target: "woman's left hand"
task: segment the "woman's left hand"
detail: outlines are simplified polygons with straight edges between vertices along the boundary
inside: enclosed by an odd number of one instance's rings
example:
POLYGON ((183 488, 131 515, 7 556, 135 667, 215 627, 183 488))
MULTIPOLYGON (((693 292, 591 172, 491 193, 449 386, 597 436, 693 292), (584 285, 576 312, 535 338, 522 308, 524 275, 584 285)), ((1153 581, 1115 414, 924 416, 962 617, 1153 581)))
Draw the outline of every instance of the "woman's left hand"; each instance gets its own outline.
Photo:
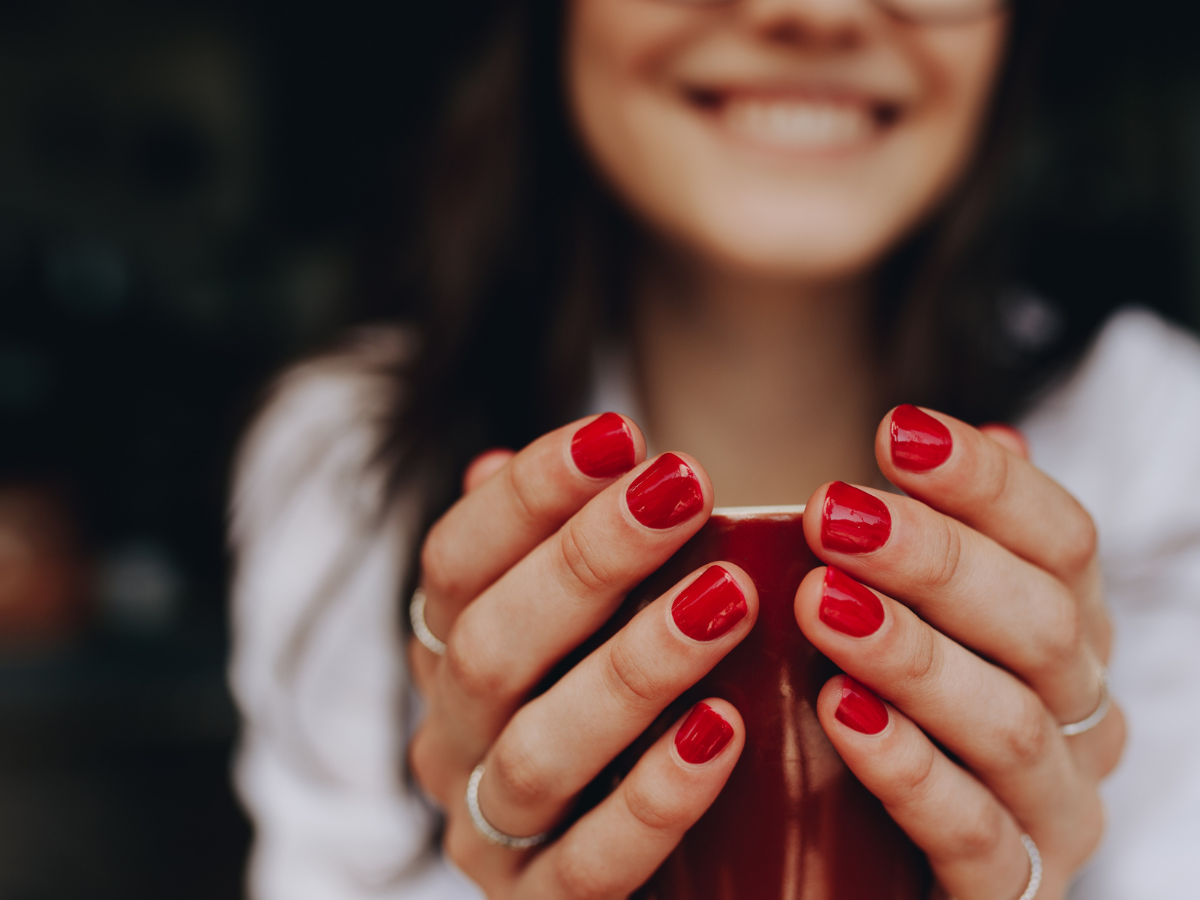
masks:
POLYGON ((1103 600, 1093 522, 1076 500, 1027 460, 1020 435, 1005 429, 977 430, 941 414, 901 406, 885 417, 877 433, 876 455, 883 474, 909 497, 834 483, 815 491, 804 516, 807 542, 828 566, 809 573, 796 594, 796 617, 807 638, 847 673, 826 683, 818 702, 819 721, 846 763, 929 858, 941 889, 959 900, 1017 900, 1030 880, 1031 864, 1020 835, 1033 837, 1045 869, 1038 900, 1060 900, 1073 875, 1099 844, 1104 818, 1097 785, 1120 758, 1125 736, 1123 715, 1114 705, 1096 728, 1067 737, 1060 726, 1088 718, 1101 704, 1111 631, 1103 600))

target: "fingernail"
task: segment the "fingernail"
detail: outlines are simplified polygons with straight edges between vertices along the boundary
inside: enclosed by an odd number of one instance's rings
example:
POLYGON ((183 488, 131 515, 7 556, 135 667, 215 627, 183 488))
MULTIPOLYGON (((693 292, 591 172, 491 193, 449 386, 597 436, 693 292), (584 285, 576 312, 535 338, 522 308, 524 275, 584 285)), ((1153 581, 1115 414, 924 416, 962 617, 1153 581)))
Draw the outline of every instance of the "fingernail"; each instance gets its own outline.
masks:
POLYGON ((846 553, 865 553, 880 549, 890 536, 891 523, 890 514, 886 505, 875 497, 857 488, 841 482, 835 482, 828 488, 823 509, 821 537, 823 545, 828 549, 846 553))
POLYGON ((892 460, 900 468, 908 471, 923 472, 938 467, 949 458, 953 448, 953 444, 950 432, 941 422, 911 404, 898 406, 893 412, 890 427, 892 460))
POLYGON ((701 510, 704 502, 701 484, 691 468, 679 457, 671 453, 665 453, 632 482, 627 490, 627 501, 630 511, 641 524, 653 529, 666 529, 686 520, 701 510))
POLYGON ((838 632, 855 637, 862 637, 872 634, 879 629, 884 619, 884 611, 881 601, 872 591, 835 568, 829 567, 826 572, 819 612, 820 620, 838 632))
POLYGON ((839 722, 860 733, 870 735, 878 734, 887 726, 889 719, 887 708, 877 696, 854 678, 845 675, 843 683, 842 694, 835 716, 839 722))
POLYGON ((595 478, 607 478, 623 474, 634 467, 636 450, 631 430, 623 418, 615 413, 608 412, 579 429, 572 438, 571 453, 575 464, 583 474, 595 478))
POLYGON ((717 712, 705 703, 698 703, 692 709, 675 736, 675 746, 680 757, 689 764, 698 765, 709 761, 717 756, 731 740, 734 732, 733 727, 720 716, 717 712))
POLYGON ((744 596, 736 580, 723 567, 714 565, 710 567, 677 595, 671 609, 673 619, 684 634, 697 641, 712 641, 726 633, 745 617, 748 609, 744 596))

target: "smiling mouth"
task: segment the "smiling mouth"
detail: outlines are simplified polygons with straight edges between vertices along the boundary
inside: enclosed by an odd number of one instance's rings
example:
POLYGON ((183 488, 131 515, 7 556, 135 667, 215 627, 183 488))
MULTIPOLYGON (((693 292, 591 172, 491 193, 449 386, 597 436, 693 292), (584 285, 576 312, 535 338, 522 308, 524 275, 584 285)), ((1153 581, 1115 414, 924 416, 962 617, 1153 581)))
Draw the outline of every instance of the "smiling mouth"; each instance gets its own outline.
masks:
POLYGON ((763 94, 746 92, 693 91, 687 96, 690 102, 736 137, 759 147, 781 151, 823 153, 853 150, 872 142, 895 123, 900 113, 898 106, 855 98, 828 97, 782 93, 763 94))

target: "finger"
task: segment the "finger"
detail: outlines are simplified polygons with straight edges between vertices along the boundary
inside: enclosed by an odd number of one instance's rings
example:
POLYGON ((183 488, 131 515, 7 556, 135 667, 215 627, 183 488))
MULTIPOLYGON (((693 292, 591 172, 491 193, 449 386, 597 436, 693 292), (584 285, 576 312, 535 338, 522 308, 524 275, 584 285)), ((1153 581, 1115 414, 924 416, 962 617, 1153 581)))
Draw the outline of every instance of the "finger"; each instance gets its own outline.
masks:
POLYGON ((1027 439, 1019 429, 1003 423, 990 423, 979 426, 979 431, 997 443, 1007 451, 1025 460, 1030 460, 1030 452, 1027 439))
POLYGON ((735 708, 725 701, 710 698, 696 705, 679 724, 653 745, 614 792, 529 864, 517 892, 520 896, 575 898, 624 898, 644 883, 663 862, 686 832, 712 804, 728 778, 744 746, 744 726, 735 708))
POLYGON ((461 615, 449 637, 446 655, 437 673, 435 713, 430 719, 430 737, 444 742, 443 751, 476 763, 516 709, 557 662, 606 622, 629 591, 661 565, 702 526, 712 508, 712 486, 702 468, 688 457, 667 453, 644 464, 601 493, 485 591, 461 615))
POLYGON ((1046 571, 1018 557, 975 530, 912 499, 837 483, 819 488, 803 516, 806 539, 819 558, 908 605, 939 630, 1020 676, 1036 691, 1061 722, 1079 721, 1096 709, 1102 690, 1099 658, 1086 637, 1079 603, 1069 588, 1046 571))
POLYGON ((538 833, 555 825, 574 797, 628 745, 648 728, 663 709, 703 676, 751 630, 757 614, 757 595, 751 579, 737 566, 721 562, 694 573, 645 608, 617 634, 583 660, 546 693, 519 709, 488 753, 486 771, 479 790, 481 808, 500 831, 520 835, 538 833))
POLYGON ((463 475, 463 494, 470 493, 499 471, 515 456, 515 452, 506 448, 496 448, 484 452, 475 457, 468 465, 463 475))
POLYGON ((422 581, 427 594, 426 623, 444 641, 457 615, 465 605, 617 477, 645 456, 645 440, 633 422, 612 412, 576 422, 545 435, 514 455, 504 466, 454 505, 430 530, 421 554, 422 581))
MULTIPOLYGON (((1095 781, 1079 772, 1056 723, 1035 692, 1007 672, 979 658, 922 621, 906 607, 859 584, 835 569, 816 570, 806 577, 796 595, 797 622, 810 641, 844 671, 885 697, 974 771, 1020 821, 1044 834, 1069 833, 1082 797, 1093 791, 1095 781)), ((1094 729, 1091 746, 1098 748, 1106 729, 1094 729)))
POLYGON ((429 697, 432 691, 440 658, 426 648, 414 637, 410 637, 407 644, 408 650, 408 659, 415 686, 419 694, 425 697, 429 697))
POLYGON ((885 477, 913 497, 987 535, 1017 555, 1072 585, 1088 572, 1096 552, 1096 533, 1091 517, 1063 487, 1019 455, 1009 451, 996 440, 950 416, 903 405, 892 410, 881 423, 876 436, 876 458, 885 477))
POLYGON ((1030 879, 1030 860, 1020 841, 1020 834, 1027 829, 1043 852, 1043 896, 1060 897, 1069 874, 1057 854, 1048 853, 1044 835, 1022 826, 983 784, 952 762, 904 715, 881 701, 867 688, 848 676, 837 676, 825 685, 818 698, 817 711, 822 726, 850 770, 879 799, 896 822, 927 855, 939 884, 957 900, 1010 900, 1021 895, 1030 879))

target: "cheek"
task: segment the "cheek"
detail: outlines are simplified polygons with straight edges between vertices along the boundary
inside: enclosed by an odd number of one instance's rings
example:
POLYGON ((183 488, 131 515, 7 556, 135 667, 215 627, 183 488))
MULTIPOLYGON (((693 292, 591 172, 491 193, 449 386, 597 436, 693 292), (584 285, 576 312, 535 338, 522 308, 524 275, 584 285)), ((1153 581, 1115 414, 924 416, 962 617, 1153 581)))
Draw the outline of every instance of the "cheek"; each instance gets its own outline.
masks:
POLYGON ((640 143, 647 136, 637 121, 636 110, 663 89, 662 70, 677 47, 687 42, 687 29, 677 11, 666 5, 624 0, 574 0, 570 4, 565 37, 565 72, 569 110, 584 148, 608 175, 636 176, 637 156, 628 152, 631 140, 640 143))
POLYGON ((1004 52, 1006 39, 1006 23, 996 20, 956 31, 930 31, 914 55, 921 59, 930 91, 930 100, 915 119, 910 130, 914 143, 920 145, 924 162, 921 168, 922 180, 929 184, 931 193, 942 193, 959 175, 971 157, 985 117, 989 109, 992 91, 1004 52))

